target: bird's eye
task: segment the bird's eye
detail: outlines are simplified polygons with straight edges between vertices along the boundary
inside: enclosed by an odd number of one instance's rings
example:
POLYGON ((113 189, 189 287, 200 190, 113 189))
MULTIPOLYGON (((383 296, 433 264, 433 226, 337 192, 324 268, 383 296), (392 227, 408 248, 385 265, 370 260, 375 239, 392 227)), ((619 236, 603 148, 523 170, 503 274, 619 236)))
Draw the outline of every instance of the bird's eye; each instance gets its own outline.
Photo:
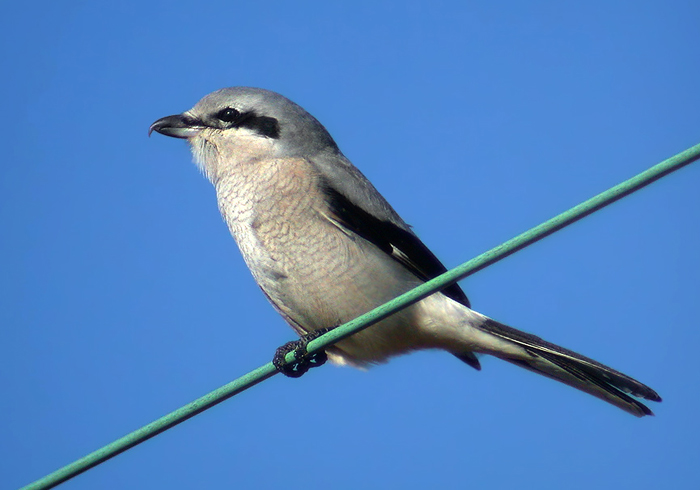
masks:
POLYGON ((215 117, 221 121, 229 123, 233 122, 240 116, 240 112, 233 108, 225 108, 217 113, 215 117))

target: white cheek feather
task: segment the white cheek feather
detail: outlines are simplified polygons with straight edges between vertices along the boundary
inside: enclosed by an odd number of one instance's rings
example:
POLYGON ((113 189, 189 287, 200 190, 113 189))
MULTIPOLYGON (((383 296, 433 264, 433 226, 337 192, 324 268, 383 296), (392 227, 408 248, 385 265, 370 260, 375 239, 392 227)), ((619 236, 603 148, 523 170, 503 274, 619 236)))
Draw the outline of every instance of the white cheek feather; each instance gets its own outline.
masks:
POLYGON ((245 128, 235 128, 224 130, 206 128, 189 141, 195 164, 215 186, 221 177, 235 170, 240 164, 273 157, 275 140, 262 136, 245 128), (226 154, 226 159, 220 156, 226 154))
POLYGON ((196 165, 203 174, 213 183, 215 183, 215 177, 217 174, 219 155, 215 145, 211 144, 208 140, 199 135, 189 140, 191 151, 193 155, 193 159, 196 165))

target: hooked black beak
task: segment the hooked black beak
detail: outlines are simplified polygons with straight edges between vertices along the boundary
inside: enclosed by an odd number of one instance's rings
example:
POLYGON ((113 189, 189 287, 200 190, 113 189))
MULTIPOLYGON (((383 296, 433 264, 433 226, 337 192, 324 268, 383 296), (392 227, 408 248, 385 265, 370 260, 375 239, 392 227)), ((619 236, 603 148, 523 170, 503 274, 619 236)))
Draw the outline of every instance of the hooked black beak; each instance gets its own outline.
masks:
POLYGON ((159 119, 152 124, 149 129, 149 137, 153 131, 168 136, 178 138, 187 139, 196 136, 204 127, 201 121, 185 114, 166 116, 159 119))

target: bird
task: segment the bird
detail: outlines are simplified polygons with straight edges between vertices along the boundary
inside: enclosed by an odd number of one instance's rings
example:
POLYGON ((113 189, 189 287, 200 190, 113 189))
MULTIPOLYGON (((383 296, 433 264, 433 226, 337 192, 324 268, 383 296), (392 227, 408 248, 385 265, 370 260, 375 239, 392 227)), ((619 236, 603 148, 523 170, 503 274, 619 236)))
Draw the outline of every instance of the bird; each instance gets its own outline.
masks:
MULTIPOLYGON (((188 141, 194 161, 215 188, 219 209, 252 275, 271 304, 304 341, 351 320, 448 270, 368 180, 343 154, 326 128, 302 107, 276 92, 254 87, 229 87, 208 94, 187 111, 155 120, 148 131, 188 141)), ((362 368, 385 362, 392 357, 424 349, 443 349, 475 369, 481 370, 480 356, 487 354, 566 384, 605 401, 639 418, 654 413, 638 399, 661 402, 661 397, 649 387, 632 378, 594 360, 497 321, 472 309, 470 302, 459 285, 454 284, 324 350, 332 363, 362 368)))

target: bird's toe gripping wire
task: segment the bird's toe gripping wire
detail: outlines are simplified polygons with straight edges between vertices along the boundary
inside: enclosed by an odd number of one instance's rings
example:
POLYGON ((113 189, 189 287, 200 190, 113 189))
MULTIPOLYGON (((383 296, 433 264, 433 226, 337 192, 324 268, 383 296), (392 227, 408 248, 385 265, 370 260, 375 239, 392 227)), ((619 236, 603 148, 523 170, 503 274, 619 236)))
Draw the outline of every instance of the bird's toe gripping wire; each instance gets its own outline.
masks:
POLYGON ((272 361, 276 369, 287 377, 297 378, 302 376, 311 368, 323 365, 327 360, 327 356, 326 352, 322 350, 312 354, 307 353, 307 347, 308 343, 336 327, 331 327, 318 330, 304 335, 298 340, 288 342, 277 349, 272 361), (290 363, 286 363, 286 355, 293 351, 295 352, 295 361, 290 363))

